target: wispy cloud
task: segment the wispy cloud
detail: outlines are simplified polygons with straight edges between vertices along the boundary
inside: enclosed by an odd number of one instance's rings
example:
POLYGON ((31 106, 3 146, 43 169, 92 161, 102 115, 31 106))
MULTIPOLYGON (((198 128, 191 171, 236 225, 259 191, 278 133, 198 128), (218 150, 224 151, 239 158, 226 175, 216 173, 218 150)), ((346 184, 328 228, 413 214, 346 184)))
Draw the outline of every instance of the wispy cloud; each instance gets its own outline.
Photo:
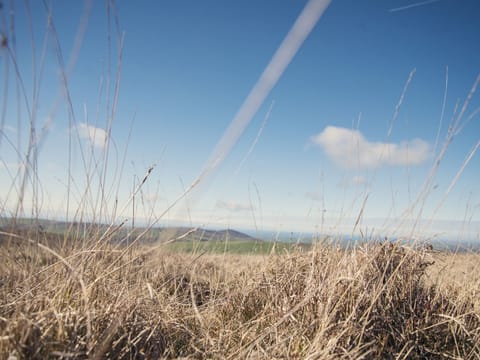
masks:
POLYGON ((425 0, 427 1, 423 1, 414 3, 404 6, 390 9, 389 12, 395 12, 410 9, 416 7, 422 6, 434 3, 439 1, 441 0, 425 0))
POLYGON ((364 135, 359 131, 340 127, 328 126, 320 133, 312 137, 312 142, 321 147, 335 164, 341 167, 349 169, 354 168, 373 168, 385 165, 398 166, 419 165, 424 163, 431 155, 431 147, 429 143, 420 139, 415 139, 396 143, 372 142, 366 139, 364 135))
POLYGON ((236 202, 219 200, 218 202, 217 200, 216 207, 218 208, 227 210, 235 212, 245 211, 249 211, 254 209, 253 208, 250 204, 236 202))
POLYGON ((77 127, 78 132, 81 138, 88 140, 93 146, 100 149, 104 149, 106 145, 107 141, 107 133, 104 129, 95 127, 84 123, 80 123, 77 127))

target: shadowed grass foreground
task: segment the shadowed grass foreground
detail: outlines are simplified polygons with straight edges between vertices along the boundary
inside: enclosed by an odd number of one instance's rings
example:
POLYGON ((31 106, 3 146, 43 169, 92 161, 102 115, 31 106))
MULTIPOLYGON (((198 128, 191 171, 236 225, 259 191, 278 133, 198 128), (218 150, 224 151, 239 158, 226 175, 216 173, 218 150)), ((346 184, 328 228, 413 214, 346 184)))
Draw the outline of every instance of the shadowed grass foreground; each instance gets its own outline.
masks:
MULTIPOLYGON (((20 244, 1 247, 0 276, 0 358, 115 358, 132 359, 155 358, 361 358, 478 358, 480 354, 480 302, 475 296, 480 284, 471 282, 462 284, 470 291, 446 283, 448 272, 437 278, 427 273, 433 260, 432 255, 422 250, 415 251, 388 243, 371 245, 348 252, 333 247, 319 246, 307 252, 295 251, 281 255, 257 256, 169 253, 162 249, 149 248, 120 250, 107 247, 46 252, 35 244, 20 244)), ((478 261, 476 254, 469 261, 478 261)))

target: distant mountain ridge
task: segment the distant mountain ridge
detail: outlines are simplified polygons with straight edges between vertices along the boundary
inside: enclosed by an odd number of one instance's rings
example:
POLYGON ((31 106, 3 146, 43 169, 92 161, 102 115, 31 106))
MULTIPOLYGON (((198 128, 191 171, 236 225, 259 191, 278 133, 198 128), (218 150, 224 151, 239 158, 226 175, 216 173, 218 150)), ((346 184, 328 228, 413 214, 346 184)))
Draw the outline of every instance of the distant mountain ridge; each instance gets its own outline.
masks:
POLYGON ((160 236, 167 234, 179 240, 183 240, 184 238, 190 240, 194 239, 200 241, 213 241, 236 240, 255 240, 255 238, 249 235, 233 229, 212 230, 208 229, 191 227, 158 227, 151 230, 157 230, 160 232, 160 236))
MULTIPOLYGON (((174 226, 160 227, 153 227, 145 232, 139 242, 142 243, 153 243, 159 241, 256 241, 257 239, 245 233, 232 229, 213 230, 196 227, 174 226)), ((83 234, 86 236, 106 232, 110 226, 105 224, 96 224, 88 222, 71 222, 40 219, 33 219, 23 218, 14 220, 10 219, 4 219, 0 224, 0 231, 7 232, 20 232, 24 233, 33 232, 40 232, 46 234, 65 234, 68 230, 75 234, 83 234)), ((146 227, 136 227, 134 230, 125 226, 114 230, 115 226, 109 230, 113 232, 112 236, 107 236, 111 242, 120 242, 125 241, 127 237, 134 238, 147 229, 146 227)))

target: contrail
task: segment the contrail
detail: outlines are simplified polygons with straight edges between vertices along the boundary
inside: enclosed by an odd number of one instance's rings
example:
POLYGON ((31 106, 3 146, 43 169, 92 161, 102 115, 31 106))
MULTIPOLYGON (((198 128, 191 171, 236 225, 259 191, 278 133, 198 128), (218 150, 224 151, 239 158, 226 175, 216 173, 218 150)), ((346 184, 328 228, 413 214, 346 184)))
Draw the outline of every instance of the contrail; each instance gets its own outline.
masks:
POLYGON ((412 8, 429 4, 434 3, 439 1, 441 0, 426 0, 426 1, 415 3, 408 5, 396 8, 390 9, 389 12, 395 12, 405 10, 412 8))
POLYGON ((324 12, 332 0, 310 0, 301 13, 278 49, 243 103, 214 149, 205 167, 195 182, 198 182, 211 173, 221 164, 229 153, 272 89, 276 84, 291 61, 324 12))
POLYGON ((274 105, 274 101, 272 101, 272 102, 258 132, 248 151, 239 164, 234 174, 237 176, 246 161, 253 151, 257 144, 270 116, 272 110, 274 105))
POLYGON ((201 184, 205 185, 205 178, 216 170, 221 164, 230 152, 272 89, 276 84, 287 67, 324 12, 330 4, 331 0, 309 0, 299 16, 256 83, 239 109, 221 138, 216 145, 203 169, 200 174, 183 193, 176 198, 156 219, 154 223, 158 222, 162 218, 178 204, 183 199, 190 195, 190 206, 194 201, 191 195, 192 191, 201 184))

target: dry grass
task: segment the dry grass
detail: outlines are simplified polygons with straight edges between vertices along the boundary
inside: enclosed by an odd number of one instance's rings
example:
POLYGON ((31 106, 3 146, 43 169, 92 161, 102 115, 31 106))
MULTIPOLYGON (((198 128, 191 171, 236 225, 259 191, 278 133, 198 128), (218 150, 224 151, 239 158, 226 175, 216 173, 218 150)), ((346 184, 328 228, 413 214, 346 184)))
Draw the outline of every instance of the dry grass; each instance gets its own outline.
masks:
POLYGON ((415 251, 388 243, 372 244, 349 252, 330 246, 319 246, 308 252, 295 252, 271 256, 198 255, 167 253, 161 248, 138 248, 124 252, 108 247, 44 251, 35 244, 24 243, 1 247, 0 276, 0 358, 12 356, 19 358, 116 358, 131 359, 154 358, 307 358, 461 358, 472 359, 480 357, 480 302, 475 295, 480 289, 478 275, 468 271, 472 278, 458 281, 454 271, 462 272, 460 266, 478 266, 478 255, 431 254, 423 250, 415 251))

